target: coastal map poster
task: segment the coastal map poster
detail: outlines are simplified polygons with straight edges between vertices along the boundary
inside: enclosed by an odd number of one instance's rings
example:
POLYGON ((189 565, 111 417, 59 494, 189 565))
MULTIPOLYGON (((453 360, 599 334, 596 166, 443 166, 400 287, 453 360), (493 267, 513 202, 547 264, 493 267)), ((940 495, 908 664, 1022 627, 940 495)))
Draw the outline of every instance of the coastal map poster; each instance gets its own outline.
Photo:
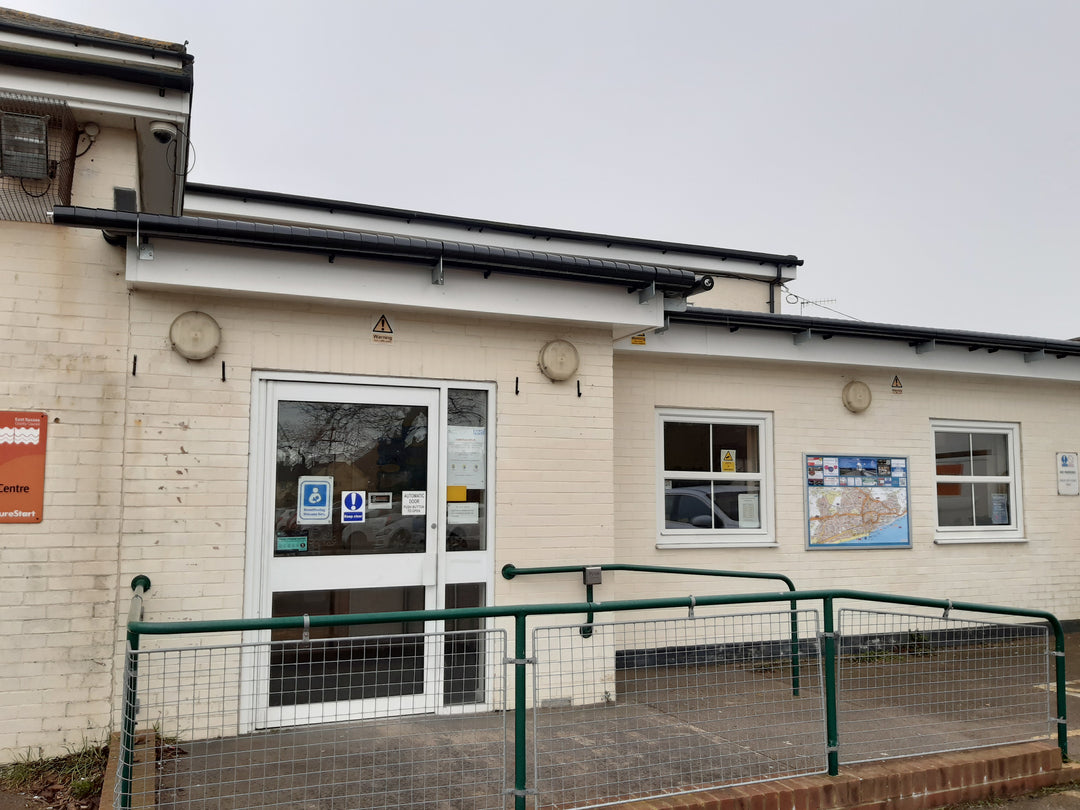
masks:
POLYGON ((805 460, 808 506, 808 548, 911 548, 911 540, 908 507, 908 461, 906 457, 880 456, 806 455, 805 460))

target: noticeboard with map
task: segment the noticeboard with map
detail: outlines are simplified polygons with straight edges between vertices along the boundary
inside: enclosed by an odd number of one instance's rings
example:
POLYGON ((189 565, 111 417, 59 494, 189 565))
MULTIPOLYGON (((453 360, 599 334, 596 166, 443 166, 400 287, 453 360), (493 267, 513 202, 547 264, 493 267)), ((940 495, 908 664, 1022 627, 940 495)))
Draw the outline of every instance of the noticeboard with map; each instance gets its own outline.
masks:
POLYGON ((806 455, 805 460, 808 506, 808 548, 905 548, 911 546, 908 506, 908 458, 891 456, 806 455))

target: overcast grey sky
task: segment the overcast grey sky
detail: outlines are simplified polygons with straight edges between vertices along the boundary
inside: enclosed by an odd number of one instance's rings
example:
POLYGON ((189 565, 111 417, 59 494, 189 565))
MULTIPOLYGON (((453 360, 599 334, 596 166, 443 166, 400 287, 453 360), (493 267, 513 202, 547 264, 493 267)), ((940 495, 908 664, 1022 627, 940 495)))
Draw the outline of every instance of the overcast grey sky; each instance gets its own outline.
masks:
MULTIPOLYGON (((196 61, 192 137, 198 156, 191 180, 497 220, 798 255, 806 262, 791 290, 862 320, 1064 338, 1079 336, 1077 258, 1080 253, 1080 3, 1075 0, 802 0, 458 2, 263 2, 110 0, 7 0, 18 9, 148 37, 188 43, 196 61)), ((834 317, 824 308, 806 307, 805 314, 834 317)))

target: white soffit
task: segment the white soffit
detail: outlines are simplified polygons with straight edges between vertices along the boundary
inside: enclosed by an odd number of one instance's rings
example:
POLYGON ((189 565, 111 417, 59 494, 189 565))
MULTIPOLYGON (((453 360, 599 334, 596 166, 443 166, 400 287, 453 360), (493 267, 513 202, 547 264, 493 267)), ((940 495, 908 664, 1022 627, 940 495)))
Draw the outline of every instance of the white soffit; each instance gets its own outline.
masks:
POLYGON ((103 126, 125 128, 131 128, 134 118, 152 118, 165 120, 184 126, 190 94, 177 90, 165 90, 163 96, 156 88, 104 78, 63 74, 0 65, 0 88, 15 93, 47 96, 66 100, 79 122, 93 120, 103 126))
POLYGON ((674 324, 667 332, 646 334, 646 345, 633 345, 629 337, 616 341, 615 350, 623 355, 638 354, 653 356, 671 355, 811 363, 892 369, 1006 376, 1065 381, 1080 381, 1080 357, 1055 358, 1050 356, 1036 362, 1025 362, 1024 352, 1003 349, 992 354, 984 349, 970 351, 964 346, 937 345, 933 351, 919 353, 907 341, 835 336, 827 340, 812 332, 808 341, 795 345, 792 332, 765 330, 742 327, 733 333, 727 326, 709 326, 690 324, 674 324))
POLYGON ((150 243, 153 259, 140 259, 134 238, 129 241, 125 279, 132 287, 181 289, 235 295, 278 296, 300 300, 437 310, 447 314, 547 319, 609 327, 621 333, 659 327, 663 322, 663 295, 640 304, 638 292, 628 293, 626 287, 514 275, 496 270, 487 279, 480 271, 446 268, 443 284, 432 284, 432 270, 423 264, 339 257, 331 263, 326 256, 228 246, 199 244, 155 237, 150 243))
MULTIPOLYGON (((545 234, 533 236, 474 225, 420 221, 348 211, 335 211, 203 194, 189 190, 185 195, 185 215, 280 223, 340 230, 353 230, 448 241, 456 241, 523 250, 537 251, 685 269, 704 274, 728 273, 768 280, 776 279, 776 266, 770 264, 670 250, 629 245, 617 241, 612 244, 574 239, 572 235, 560 237, 545 234)), ((797 267, 783 267, 782 272, 785 279, 795 279, 797 267)))

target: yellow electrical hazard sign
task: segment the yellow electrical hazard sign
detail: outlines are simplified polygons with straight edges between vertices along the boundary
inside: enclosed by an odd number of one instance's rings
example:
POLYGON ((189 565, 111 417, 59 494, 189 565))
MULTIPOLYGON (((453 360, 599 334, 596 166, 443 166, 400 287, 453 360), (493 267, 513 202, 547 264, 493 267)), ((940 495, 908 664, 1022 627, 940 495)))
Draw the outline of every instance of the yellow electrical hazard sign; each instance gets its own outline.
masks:
POLYGON ((721 453, 721 472, 736 472, 736 450, 724 449, 721 453))

